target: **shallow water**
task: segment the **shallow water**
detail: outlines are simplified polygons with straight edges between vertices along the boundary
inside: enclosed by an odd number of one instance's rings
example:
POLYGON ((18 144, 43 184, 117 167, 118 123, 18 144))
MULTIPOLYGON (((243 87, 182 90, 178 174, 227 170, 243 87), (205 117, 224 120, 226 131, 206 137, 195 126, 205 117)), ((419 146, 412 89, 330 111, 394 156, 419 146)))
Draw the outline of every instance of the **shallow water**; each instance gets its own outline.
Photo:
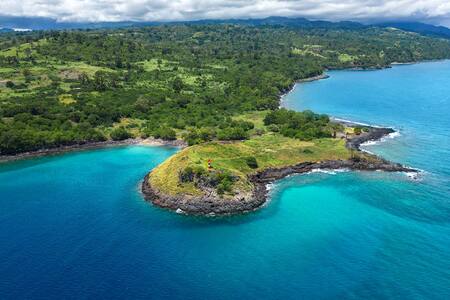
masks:
POLYGON ((139 193, 139 182, 147 171, 175 152, 174 148, 132 146, 74 153, 7 164, 0 167, 0 299, 40 298, 45 299, 77 298, 228 299, 239 297, 251 299, 328 299, 332 298, 355 299, 444 299, 450 297, 450 249, 449 132, 450 62, 440 62, 397 67, 387 70, 368 72, 330 72, 330 79, 300 85, 284 100, 284 105, 298 109, 309 108, 343 118, 396 127, 401 131, 400 137, 367 148, 386 157, 426 170, 419 181, 413 181, 403 174, 393 174, 357 172, 315 173, 287 178, 274 185, 271 191, 271 202, 263 209, 255 213, 230 218, 208 219, 181 216, 156 208, 144 201, 139 193))

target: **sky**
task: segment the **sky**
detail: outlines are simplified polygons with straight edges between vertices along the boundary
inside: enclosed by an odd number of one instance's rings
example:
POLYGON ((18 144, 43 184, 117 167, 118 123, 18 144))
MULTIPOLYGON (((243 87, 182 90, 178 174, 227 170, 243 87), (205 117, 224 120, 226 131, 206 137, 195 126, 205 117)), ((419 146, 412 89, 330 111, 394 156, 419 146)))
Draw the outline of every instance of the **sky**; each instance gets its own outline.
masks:
POLYGON ((450 26, 450 0, 0 0, 0 14, 8 16, 47 17, 63 22, 135 21, 166 21, 212 19, 237 18, 256 18, 272 16, 305 17, 311 19, 317 19, 334 21, 347 20, 366 22, 401 20, 410 20, 450 26))

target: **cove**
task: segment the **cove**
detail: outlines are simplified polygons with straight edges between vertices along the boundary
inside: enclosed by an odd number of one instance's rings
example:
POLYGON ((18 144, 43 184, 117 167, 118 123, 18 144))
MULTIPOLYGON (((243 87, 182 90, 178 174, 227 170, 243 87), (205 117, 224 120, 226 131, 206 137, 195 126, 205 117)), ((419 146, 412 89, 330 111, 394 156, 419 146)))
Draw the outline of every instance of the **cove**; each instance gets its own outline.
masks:
POLYGON ((286 178, 272 186, 270 204, 255 213, 228 218, 200 218, 180 216, 157 208, 144 201, 139 192, 139 183, 147 171, 175 153, 176 148, 130 146, 72 153, 0 165, 0 299, 77 299, 81 298, 224 299, 243 297, 250 299, 328 299, 332 298, 355 299, 441 299, 450 296, 450 223, 449 158, 450 125, 448 120, 450 88, 447 84, 450 74, 450 63, 446 61, 395 67, 391 69, 367 72, 341 71, 330 72, 329 79, 298 85, 284 100, 283 105, 300 110, 308 108, 342 118, 394 127, 400 131, 400 136, 366 148, 390 159, 424 169, 420 181, 411 181, 403 174, 352 172, 319 172, 286 178))

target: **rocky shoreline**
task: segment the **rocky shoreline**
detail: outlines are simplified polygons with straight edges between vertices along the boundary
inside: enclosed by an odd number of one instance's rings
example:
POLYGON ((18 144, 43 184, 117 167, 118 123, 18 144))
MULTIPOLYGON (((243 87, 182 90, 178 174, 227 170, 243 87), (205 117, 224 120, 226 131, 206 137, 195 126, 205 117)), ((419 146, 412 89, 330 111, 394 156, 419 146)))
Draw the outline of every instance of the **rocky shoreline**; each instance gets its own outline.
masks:
MULTIPOLYGON (((252 192, 247 194, 239 194, 232 198, 222 198, 214 193, 210 193, 201 197, 197 197, 180 195, 176 196, 166 195, 151 186, 148 173, 144 179, 142 186, 142 191, 145 199, 153 203, 154 205, 180 213, 191 215, 214 216, 240 214, 256 210, 261 207, 266 203, 268 195, 267 185, 292 174, 302 174, 310 172, 315 169, 340 169, 360 171, 410 172, 418 173, 417 170, 409 168, 397 163, 393 163, 373 155, 365 154, 371 159, 365 160, 361 160, 356 156, 349 160, 333 160, 318 162, 306 162, 282 168, 269 168, 247 177, 254 187, 252 192)), ((348 140, 346 145, 351 150, 361 154, 360 145, 366 142, 371 141, 378 140, 395 131, 391 128, 383 128, 364 126, 369 130, 360 135, 348 140)))
POLYGON ((35 151, 21 153, 14 155, 0 155, 0 163, 5 162, 27 159, 51 155, 56 155, 68 152, 78 151, 91 150, 102 148, 114 147, 132 145, 160 146, 185 147, 187 146, 185 142, 181 140, 168 141, 160 139, 141 139, 138 138, 134 139, 128 139, 120 141, 114 141, 110 140, 102 142, 89 142, 82 144, 77 144, 65 146, 58 147, 54 148, 42 149, 35 151))

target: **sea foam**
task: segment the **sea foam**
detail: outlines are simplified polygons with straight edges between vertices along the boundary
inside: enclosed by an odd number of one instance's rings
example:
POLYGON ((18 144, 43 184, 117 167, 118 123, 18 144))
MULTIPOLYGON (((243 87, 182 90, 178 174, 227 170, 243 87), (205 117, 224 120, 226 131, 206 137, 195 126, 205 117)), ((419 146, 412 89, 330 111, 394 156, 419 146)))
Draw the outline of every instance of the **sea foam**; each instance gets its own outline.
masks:
MULTIPOLYGON (((379 144, 391 139, 394 139, 402 135, 401 134, 397 129, 396 131, 389 134, 385 136, 378 140, 372 141, 368 141, 361 144, 361 147, 371 146, 379 144)), ((362 150, 368 153, 372 154, 374 154, 364 149, 362 150)))

